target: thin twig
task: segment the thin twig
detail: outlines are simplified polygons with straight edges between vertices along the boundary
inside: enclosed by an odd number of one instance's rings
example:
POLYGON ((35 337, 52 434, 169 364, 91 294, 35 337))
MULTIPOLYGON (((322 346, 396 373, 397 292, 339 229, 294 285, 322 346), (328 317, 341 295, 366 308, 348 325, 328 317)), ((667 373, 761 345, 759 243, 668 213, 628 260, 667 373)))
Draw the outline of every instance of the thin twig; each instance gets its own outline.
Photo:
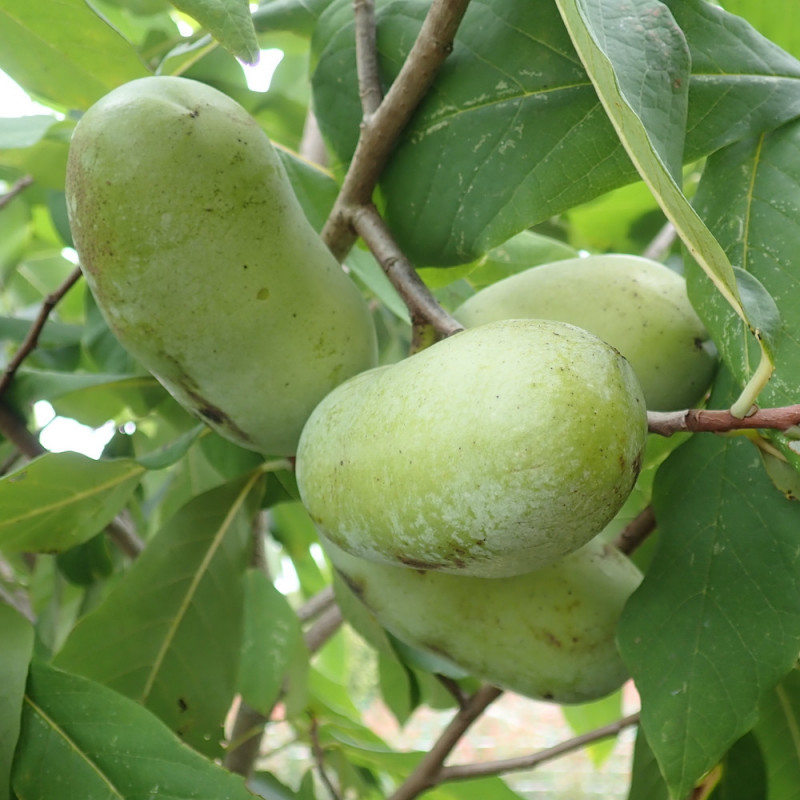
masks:
POLYGON ((470 726, 485 710, 488 706, 502 694, 502 690, 490 685, 484 685, 470 697, 466 705, 458 710, 451 721, 434 744, 429 753, 425 755, 412 773, 391 796, 388 800, 412 800, 428 789, 441 782, 444 761, 470 726))
POLYGON ((0 209, 1 209, 10 204, 12 200, 28 187, 32 185, 34 181, 33 176, 29 175, 25 175, 20 178, 13 184, 9 190, 0 196, 0 209))
POLYGON ((454 698, 460 708, 464 708, 469 700, 469 696, 461 687, 456 680, 444 675, 436 673, 435 677, 439 682, 454 698))
POLYGON ((312 751, 320 778, 326 787, 333 800, 340 800, 340 797, 327 772, 324 761, 324 752, 319 740, 318 729, 318 724, 316 716, 312 713, 309 733, 310 737, 312 751))
POLYGON ((297 610, 297 616, 301 622, 307 622, 320 614, 331 606, 335 601, 335 596, 333 586, 329 585, 310 598, 301 606, 297 610))
POLYGON ((379 72, 377 45, 377 36, 374 0, 354 0, 353 4, 354 8, 357 70, 360 96, 364 121, 369 120, 381 104, 383 95, 379 72))
POLYGON ((311 653, 319 651, 322 647, 339 629, 343 622, 343 617, 338 605, 333 605, 320 615, 318 619, 304 635, 306 645, 311 653))
POLYGON ((614 722, 570 739, 550 748, 525 756, 515 758, 479 763, 451 766, 442 768, 439 773, 437 783, 503 774, 513 771, 532 769, 545 762, 582 748, 596 741, 618 735, 623 729, 639 724, 639 713, 637 712, 614 722))
POLYGON ((354 210, 352 216, 354 230, 362 237, 395 287, 408 308, 415 328, 424 323, 429 323, 440 337, 446 337, 463 330, 463 326, 442 308, 402 252, 376 208, 371 203, 354 210))
POLYGON ((398 75, 375 113, 363 124, 357 145, 341 190, 322 232, 322 238, 338 260, 343 261, 356 239, 351 217, 353 210, 370 202, 379 177, 401 133, 411 118, 419 103, 426 95, 441 65, 452 50, 455 34, 470 0, 433 0, 419 33, 398 75))
POLYGON ((677 231, 671 222, 666 222, 644 251, 643 257, 662 262, 677 239, 677 231))
POLYGON ((30 605, 29 597, 21 592, 12 592, 0 583, 0 602, 4 603, 14 609, 31 623, 36 623, 36 617, 30 605))
POLYGON ((800 424, 800 404, 783 407, 756 409, 742 419, 736 417, 726 410, 691 409, 669 412, 659 412, 651 411, 647 413, 649 431, 667 437, 679 432, 723 432, 746 429, 776 429, 785 431, 800 424))
POLYGON ((260 749, 261 741, 268 718, 263 714, 242 701, 237 709, 231 733, 229 747, 224 758, 224 765, 229 771, 247 778, 252 774, 260 749))
POLYGON ((77 266, 59 287, 45 298, 37 316, 22 344, 0 378, 0 396, 7 390, 16 372, 24 360, 33 350, 36 346, 41 332, 45 325, 50 314, 56 305, 81 276, 81 269, 77 266))
MULTIPOLYGON (((20 452, 29 459, 33 459, 48 453, 47 449, 43 447, 36 436, 26 427, 25 423, 10 407, 0 400, 0 433, 13 443, 20 452)), ((118 516, 106 526, 106 531, 111 539, 127 556, 134 558, 144 549, 144 543, 132 529, 118 516)))
POLYGON ((656 529, 656 522, 653 510, 651 506, 647 506, 621 531, 614 543, 619 550, 627 555, 632 554, 646 539, 656 529))

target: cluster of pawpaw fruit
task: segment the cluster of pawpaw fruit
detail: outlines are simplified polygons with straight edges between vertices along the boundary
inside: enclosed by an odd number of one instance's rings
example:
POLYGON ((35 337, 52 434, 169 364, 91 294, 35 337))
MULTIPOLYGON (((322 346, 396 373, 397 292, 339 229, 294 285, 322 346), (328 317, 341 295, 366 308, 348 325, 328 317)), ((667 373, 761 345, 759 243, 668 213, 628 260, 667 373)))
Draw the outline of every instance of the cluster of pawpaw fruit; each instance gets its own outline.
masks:
POLYGON ((265 454, 295 456, 299 492, 335 568, 382 625, 412 647, 437 654, 472 674, 526 695, 569 703, 599 698, 618 687, 627 676, 615 646, 616 621, 642 576, 627 558, 597 538, 628 497, 637 479, 647 434, 646 410, 670 410, 696 402, 710 382, 714 361, 704 347, 706 334, 689 303, 682 278, 660 264, 629 256, 597 256, 538 266, 481 290, 454 312, 466 330, 396 364, 378 367, 375 328, 363 296, 308 223, 272 145, 257 123, 234 100, 206 85, 182 78, 152 77, 131 82, 110 93, 83 115, 70 146, 66 193, 72 234, 90 289, 116 338, 189 410, 232 441, 265 454))

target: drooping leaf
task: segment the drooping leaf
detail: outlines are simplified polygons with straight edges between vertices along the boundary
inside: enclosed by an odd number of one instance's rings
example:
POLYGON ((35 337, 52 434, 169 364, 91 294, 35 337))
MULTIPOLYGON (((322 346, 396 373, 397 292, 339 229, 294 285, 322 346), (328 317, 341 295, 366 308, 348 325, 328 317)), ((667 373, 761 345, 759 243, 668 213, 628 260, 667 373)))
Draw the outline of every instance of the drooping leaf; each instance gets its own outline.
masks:
POLYGON ((124 506, 145 471, 143 467, 131 459, 121 459, 97 461, 76 452, 47 453, 0 479, 0 508, 4 509, 0 521, 0 550, 9 553, 24 551, 39 552, 60 552, 88 540, 104 528, 124 506))
POLYGON ((12 787, 18 798, 56 798, 66 796, 115 800, 133 800, 162 797, 177 800, 252 800, 253 796, 246 788, 242 778, 227 772, 186 746, 152 713, 131 700, 100 684, 35 662, 32 666, 25 699, 20 745, 15 762, 12 787))
MULTIPOLYGON (((454 48, 403 137, 380 181, 388 220, 403 249, 417 266, 446 266, 471 262, 525 228, 635 179, 636 173, 620 143, 575 52, 554 4, 547 0, 472 1, 456 37, 454 48)), ((690 84, 685 160, 690 162, 732 141, 779 124, 800 113, 800 64, 739 19, 696 0, 675 0, 668 5, 685 33, 694 70, 690 84)), ((319 18, 313 41, 317 65, 313 78, 315 107, 325 138, 343 163, 353 154, 361 114, 353 50, 353 22, 349 2, 333 2, 319 18)), ((398 73, 429 4, 412 0, 397 0, 378 9, 382 83, 388 86, 398 73)), ((644 29, 662 26, 664 19, 643 18, 644 29)))
POLYGON ((765 472, 757 449, 744 437, 719 438, 700 433, 672 453, 656 475, 653 504, 661 535, 655 557, 644 580, 625 608, 619 627, 620 648, 642 698, 642 725, 667 782, 676 797, 684 797, 705 771, 714 767, 729 747, 755 724, 759 701, 791 668, 800 650, 800 557, 796 545, 796 533, 800 526, 800 507, 776 489, 765 472))
MULTIPOLYGON (((797 253, 800 246, 800 151, 800 122, 792 121, 772 132, 735 143, 708 158, 694 201, 699 212, 726 251, 731 261, 759 282, 774 300, 780 313, 780 331, 776 351, 776 370, 758 402, 763 406, 783 405, 797 402, 797 377, 800 373, 800 276, 797 268, 797 253)), ((687 284, 694 304, 713 337, 726 363, 742 385, 758 362, 758 349, 744 334, 741 324, 720 301, 700 270, 689 260, 686 266, 687 284)))
POLYGON ((259 48, 247 0, 172 0, 175 7, 197 20, 219 43, 237 57, 250 64, 255 64, 259 57, 259 48))
POLYGON ((753 800, 753 798, 768 799, 767 780, 763 755, 756 738, 752 733, 748 733, 736 742, 726 754, 720 765, 715 771, 719 775, 711 775, 718 778, 718 782, 709 796, 709 800, 753 800))
POLYGON ((766 768, 768 789, 766 800, 797 800, 800 796, 800 672, 793 670, 763 698, 759 711, 759 721, 753 731, 760 745, 766 768))
POLYGON ((58 413, 93 427, 98 427, 128 409, 136 416, 144 416, 166 397, 166 391, 152 375, 113 375, 98 373, 75 373, 46 370, 22 369, 16 375, 11 394, 16 402, 22 404, 42 399, 47 399, 58 413))
POLYGON ((23 705, 23 696, 34 643, 34 627, 16 611, 4 603, 0 603, 0 642, 2 642, 2 658, 0 658, 0 800, 9 800, 9 789, 13 758, 20 730, 20 723, 23 705))
POLYGON ((205 493, 191 500, 165 524, 99 607, 82 619, 70 634, 54 662, 59 667, 98 681, 145 705, 195 748, 211 755, 219 755, 222 722, 235 692, 243 625, 243 577, 250 553, 250 520, 259 500, 260 484, 258 472, 205 493))
POLYGON ((610 120, 638 172, 679 232, 683 240, 702 261, 702 266, 737 311, 741 311, 732 269, 727 257, 684 196, 680 185, 689 92, 690 56, 685 37, 664 5, 656 0, 647 0, 634 6, 623 2, 601 2, 597 0, 556 0, 568 31, 610 120))
POLYGON ((299 620, 286 599, 260 570, 248 570, 245 586, 245 607, 243 644, 238 687, 244 701, 251 707, 264 714, 268 714, 279 697, 286 673, 301 637, 299 620))
POLYGON ((667 786, 663 779, 656 759, 641 728, 637 732, 633 757, 631 780, 627 800, 671 800, 667 786))
POLYGON ((59 107, 84 109, 121 83, 150 74, 133 47, 83 0, 6 0, 0 8, 0 67, 29 92, 59 107))

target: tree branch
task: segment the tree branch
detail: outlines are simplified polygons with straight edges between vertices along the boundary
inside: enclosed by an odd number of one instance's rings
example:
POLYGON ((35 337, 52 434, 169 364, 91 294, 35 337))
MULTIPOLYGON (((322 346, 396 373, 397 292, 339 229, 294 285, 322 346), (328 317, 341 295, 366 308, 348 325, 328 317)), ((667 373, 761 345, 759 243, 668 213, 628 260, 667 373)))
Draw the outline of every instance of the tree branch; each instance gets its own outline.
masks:
POLYGON ((659 412, 651 411, 647 413, 649 432, 669 437, 678 432, 725 432, 742 429, 776 429, 785 431, 800 424, 800 404, 790 406, 762 409, 755 409, 748 415, 741 419, 732 415, 729 410, 692 409, 670 412, 659 412))
POLYGON ((426 756, 420 762, 416 768, 404 782, 391 796, 388 800, 411 800, 442 781, 443 763, 452 750, 470 726, 485 710, 488 706, 502 694, 502 690, 490 685, 484 685, 467 701, 466 705, 459 709, 426 756))
POLYGON ((403 130, 429 89, 440 66, 452 50, 454 36, 470 0, 433 0, 418 36, 399 73, 385 97, 373 114, 363 122, 359 139, 341 190, 322 232, 322 238, 339 261, 343 260, 356 240, 351 217, 353 210, 370 202, 379 177, 403 130))
POLYGON ((379 71, 377 47, 377 37, 374 0, 354 0, 353 4, 354 8, 356 43, 356 55, 359 90, 364 120, 369 120, 381 104, 383 94, 379 71))
POLYGON ((624 729, 638 724, 639 720, 638 712, 614 722, 568 740, 550 748, 525 756, 495 761, 446 767, 441 769, 437 783, 447 781, 460 780, 504 774, 513 771, 532 769, 545 762, 582 748, 596 741, 618 735, 624 729))
POLYGON ((301 606, 297 610, 297 615, 301 622, 307 622, 322 613, 335 603, 335 597, 332 585, 326 587, 310 598, 301 606))
POLYGON ((45 325, 50 314, 56 305, 81 276, 81 269, 77 266, 59 287, 45 298, 37 316, 22 344, 0 378, 0 396, 7 390, 16 372, 24 360, 35 348, 40 334, 45 325))
MULTIPOLYGON (((444 310, 418 275, 395 241, 387 225, 373 205, 369 203, 352 210, 351 216, 353 228, 364 240, 409 309, 415 332, 423 325, 430 324, 441 339, 463 330, 463 326, 444 310)), ((412 351, 421 348, 412 346, 412 351)))
POLYGON ((647 506, 623 529, 613 544, 626 555, 632 554, 656 528, 656 522, 653 511, 651 506, 647 506))
POLYGON ((13 184, 9 190, 0 196, 0 210, 10 204, 12 200, 28 187, 32 185, 34 181, 33 176, 29 175, 25 175, 20 178, 13 184))

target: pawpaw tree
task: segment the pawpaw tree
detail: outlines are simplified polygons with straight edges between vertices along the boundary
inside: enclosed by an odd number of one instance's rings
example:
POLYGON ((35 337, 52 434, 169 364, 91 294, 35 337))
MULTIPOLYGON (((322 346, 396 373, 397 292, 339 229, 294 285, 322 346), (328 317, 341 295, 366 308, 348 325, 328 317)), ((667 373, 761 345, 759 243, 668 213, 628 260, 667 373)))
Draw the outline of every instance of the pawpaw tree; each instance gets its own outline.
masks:
MULTIPOLYGON (((532 797, 520 778, 573 751, 591 748, 598 786, 609 741, 625 745, 626 777, 606 797, 795 799, 800 785, 800 320, 800 146, 800 14, 793 0, 354 0, 212 0, 4 0, 0 13, 0 67, 41 109, 0 117, 0 800, 75 797, 466 799, 532 797), (558 711, 571 731, 558 746, 470 758, 470 736, 503 695, 558 711), (375 723, 374 708, 388 709, 398 726, 433 710, 441 726, 427 747, 402 748, 375 723), (87 456, 74 440, 64 449, 46 434, 65 419, 107 432, 100 452, 87 456), (267 90, 251 88, 249 68, 268 52, 282 54, 267 90)), ((579 798, 578 784, 547 796, 579 798)))

